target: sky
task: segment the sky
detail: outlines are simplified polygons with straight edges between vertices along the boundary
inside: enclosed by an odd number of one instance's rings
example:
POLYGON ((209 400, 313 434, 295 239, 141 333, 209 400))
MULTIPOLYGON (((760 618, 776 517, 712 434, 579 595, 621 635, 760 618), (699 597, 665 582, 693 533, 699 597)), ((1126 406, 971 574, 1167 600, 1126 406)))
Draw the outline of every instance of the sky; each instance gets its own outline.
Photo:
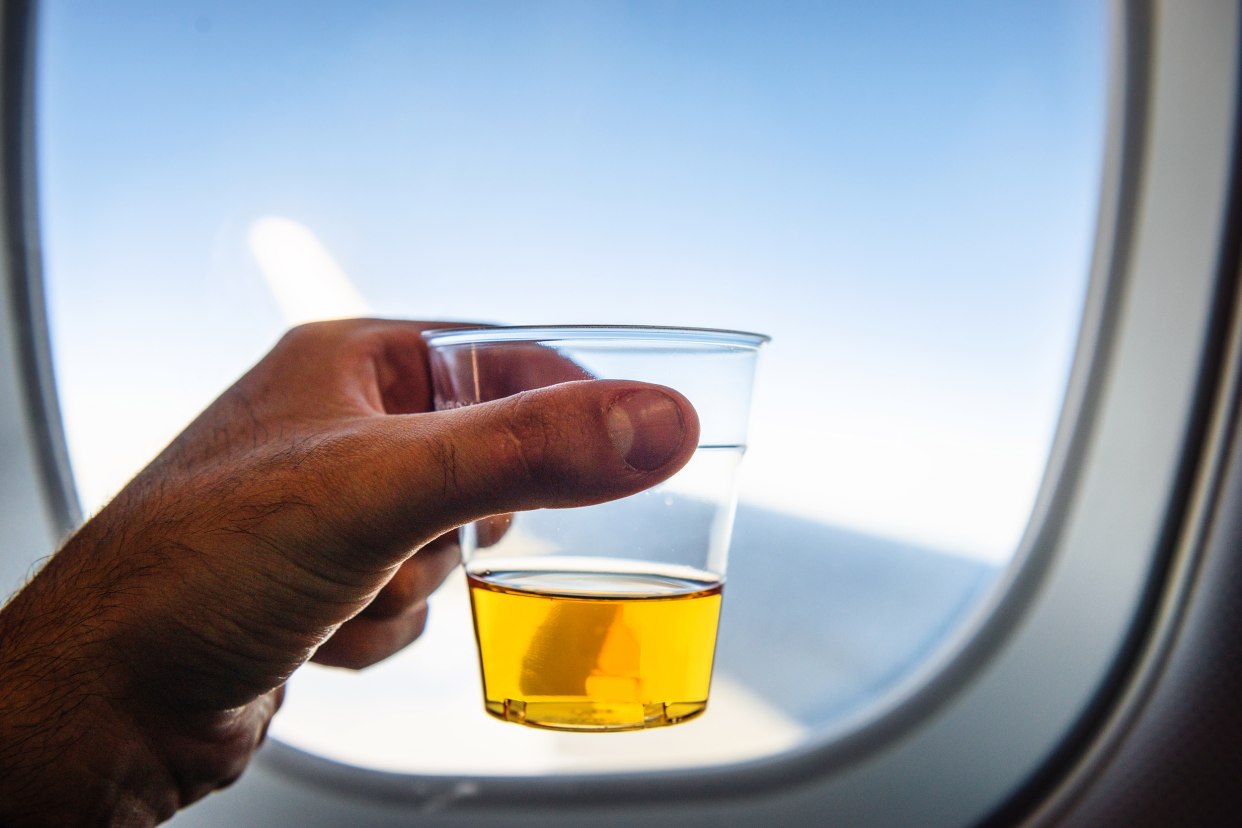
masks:
POLYGON ((264 227, 300 227, 329 258, 327 269, 353 304, 387 316, 511 323, 673 324, 759 331, 773 336, 760 369, 741 498, 767 508, 998 564, 1009 558, 1026 524, 1056 423, 1084 297, 1102 160, 1107 32, 1103 4, 1078 2, 854 3, 114 2, 51 0, 41 4, 37 84, 38 177, 53 353, 75 474, 85 507, 93 511, 274 342, 292 320, 251 242, 264 227))

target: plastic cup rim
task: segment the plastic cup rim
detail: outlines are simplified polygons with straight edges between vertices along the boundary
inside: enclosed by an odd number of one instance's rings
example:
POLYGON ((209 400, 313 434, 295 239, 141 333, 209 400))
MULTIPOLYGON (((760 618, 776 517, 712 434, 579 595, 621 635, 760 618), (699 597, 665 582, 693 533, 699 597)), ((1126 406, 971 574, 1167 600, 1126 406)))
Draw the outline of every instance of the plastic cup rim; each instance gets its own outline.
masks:
POLYGON ((472 344, 569 340, 626 340, 636 342, 669 342, 711 344, 757 349, 772 339, 767 335, 736 330, 689 327, 634 325, 524 325, 520 326, 480 326, 430 329, 420 333, 429 347, 472 344))

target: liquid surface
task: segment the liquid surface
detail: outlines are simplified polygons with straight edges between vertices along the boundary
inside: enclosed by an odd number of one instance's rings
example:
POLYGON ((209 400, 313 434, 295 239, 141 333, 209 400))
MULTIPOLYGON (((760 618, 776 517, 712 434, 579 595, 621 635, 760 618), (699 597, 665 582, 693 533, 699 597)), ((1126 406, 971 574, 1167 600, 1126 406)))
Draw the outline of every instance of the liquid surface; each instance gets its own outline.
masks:
POLYGON ((719 581, 616 572, 488 570, 467 574, 478 643, 487 711, 497 718, 534 727, 585 731, 630 730, 671 725, 692 719, 706 709, 723 584, 719 581))

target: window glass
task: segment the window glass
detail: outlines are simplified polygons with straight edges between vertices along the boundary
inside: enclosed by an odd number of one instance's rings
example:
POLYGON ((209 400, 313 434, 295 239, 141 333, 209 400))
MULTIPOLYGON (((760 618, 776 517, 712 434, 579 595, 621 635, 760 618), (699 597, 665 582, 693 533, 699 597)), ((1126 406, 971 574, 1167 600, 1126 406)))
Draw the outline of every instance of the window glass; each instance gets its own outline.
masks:
POLYGON ((946 641, 1010 559, 1031 511, 1059 411, 1085 290, 1102 152, 1106 37, 1104 9, 1097 3, 317 2, 48 2, 41 4, 37 76, 37 149, 45 266, 56 372, 77 485, 87 511, 97 509, 207 403, 267 350, 291 323, 353 313, 495 322, 661 324, 754 330, 772 335, 757 387, 709 712, 698 721, 662 730, 601 736, 540 732, 494 721, 482 712, 465 585, 456 574, 434 597, 426 635, 401 655, 358 674, 311 667, 298 672, 271 733, 288 743, 358 766, 431 773, 543 773, 710 764, 766 755, 856 722, 946 641))

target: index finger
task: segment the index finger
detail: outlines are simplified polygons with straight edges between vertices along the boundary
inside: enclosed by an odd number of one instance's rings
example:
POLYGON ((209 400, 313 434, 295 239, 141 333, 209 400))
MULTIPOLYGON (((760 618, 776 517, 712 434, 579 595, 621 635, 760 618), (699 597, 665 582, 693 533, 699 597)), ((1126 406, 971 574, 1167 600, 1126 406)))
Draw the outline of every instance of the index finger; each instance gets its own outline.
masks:
POLYGON ((567 382, 596 379, 589 371, 550 347, 534 342, 504 342, 500 343, 482 343, 465 347, 431 348, 429 355, 432 371, 435 408, 439 410, 501 399, 521 392, 539 389, 567 382))

